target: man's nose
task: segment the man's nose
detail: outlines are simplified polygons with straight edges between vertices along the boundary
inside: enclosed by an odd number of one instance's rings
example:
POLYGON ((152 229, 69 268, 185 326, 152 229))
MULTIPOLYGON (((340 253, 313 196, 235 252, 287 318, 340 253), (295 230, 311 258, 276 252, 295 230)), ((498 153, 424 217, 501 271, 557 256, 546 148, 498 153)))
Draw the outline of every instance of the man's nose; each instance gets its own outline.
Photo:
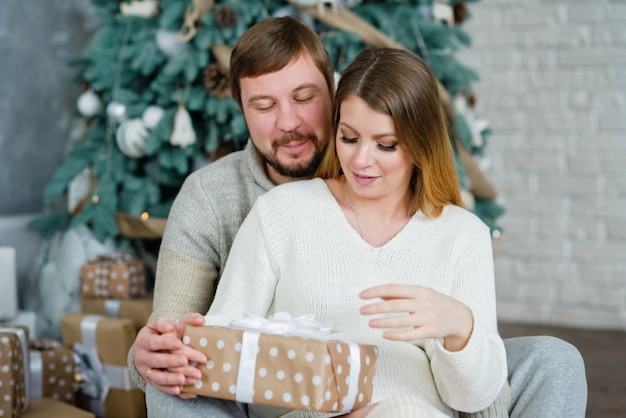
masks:
POLYGON ((292 103, 288 103, 280 106, 277 116, 277 127, 281 130, 286 132, 290 132, 295 130, 302 124, 302 119, 300 115, 296 106, 292 103))

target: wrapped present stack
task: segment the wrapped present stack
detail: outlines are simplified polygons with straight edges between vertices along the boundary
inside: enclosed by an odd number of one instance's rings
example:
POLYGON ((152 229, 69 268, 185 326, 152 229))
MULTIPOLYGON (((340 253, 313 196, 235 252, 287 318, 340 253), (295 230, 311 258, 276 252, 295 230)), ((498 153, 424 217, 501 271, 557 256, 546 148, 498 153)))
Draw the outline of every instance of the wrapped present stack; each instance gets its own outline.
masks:
POLYGON ((72 352, 63 348, 56 342, 29 340, 29 328, 19 326, 11 327, 0 327, 0 397, 0 416, 10 418, 94 418, 94 414, 68 404, 73 401, 74 388, 73 384, 74 376, 72 352), (35 350, 44 351, 42 344, 55 355, 50 356, 44 355, 39 363, 33 359, 33 346, 39 347, 35 350), (66 402, 61 401, 52 397, 64 398, 66 402))
POLYGON ((145 268, 142 260, 125 252, 111 255, 101 255, 85 263, 81 268, 80 284, 81 292, 81 313, 67 313, 61 317, 61 328, 63 344, 66 349, 73 350, 77 361, 76 372, 79 382, 79 388, 76 394, 76 404, 80 407, 91 411, 99 418, 143 418, 147 416, 144 393, 131 381, 127 366, 127 354, 136 337, 138 330, 146 324, 152 310, 152 298, 146 291, 145 268))
POLYGON ((64 345, 74 350, 77 356, 80 385, 76 402, 79 407, 90 410, 99 418, 143 418, 147 416, 144 393, 136 387, 130 378, 127 366, 127 354, 136 337, 137 331, 133 320, 125 318, 112 318, 102 315, 79 313, 69 313, 60 318, 64 345))
POLYGON ((367 405, 371 399, 378 347, 339 340, 329 339, 310 331, 317 327, 310 317, 286 319, 283 312, 280 319, 253 318, 249 316, 244 320, 231 323, 231 327, 201 326, 185 326, 184 343, 206 354, 210 361, 206 367, 200 367, 203 377, 197 384, 182 387, 184 392, 282 408, 330 412, 347 412, 367 405))

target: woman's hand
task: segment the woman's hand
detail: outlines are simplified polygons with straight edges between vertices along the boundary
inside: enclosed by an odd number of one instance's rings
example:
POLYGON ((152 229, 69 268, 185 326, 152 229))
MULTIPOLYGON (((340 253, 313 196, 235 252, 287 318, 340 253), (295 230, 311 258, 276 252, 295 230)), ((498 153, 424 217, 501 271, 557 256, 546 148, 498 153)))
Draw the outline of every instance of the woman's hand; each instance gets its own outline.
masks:
POLYGON ((427 287, 410 285, 390 284, 373 287, 362 291, 359 296, 366 300, 378 298, 383 300, 361 306, 360 313, 366 315, 393 314, 382 318, 377 318, 369 320, 369 326, 373 328, 405 328, 397 331, 384 331, 383 337, 393 340, 410 341, 418 339, 437 338, 444 338, 444 348, 449 351, 459 351, 467 344, 473 328, 473 318, 470 309, 462 302, 427 287))
POLYGON ((190 362, 202 364, 208 362, 205 355, 181 343, 185 324, 200 326, 204 324, 204 317, 198 313, 186 314, 176 325, 166 317, 161 317, 149 323, 140 330, 134 343, 133 360, 138 371, 147 383, 166 393, 177 395, 183 398, 190 398, 196 396, 191 394, 181 394, 181 385, 194 384, 201 376, 201 372, 195 367, 191 366, 190 362))

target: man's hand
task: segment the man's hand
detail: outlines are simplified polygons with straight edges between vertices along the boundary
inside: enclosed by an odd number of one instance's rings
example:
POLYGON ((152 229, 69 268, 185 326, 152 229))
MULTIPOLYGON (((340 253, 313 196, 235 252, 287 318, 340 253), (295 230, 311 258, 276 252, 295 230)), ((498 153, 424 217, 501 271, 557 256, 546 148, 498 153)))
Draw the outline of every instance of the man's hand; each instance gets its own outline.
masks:
POLYGON ((138 371, 147 383, 166 393, 177 395, 183 398, 196 397, 192 394, 181 394, 181 386, 194 383, 202 377, 200 371, 195 367, 191 366, 190 362, 202 364, 206 363, 207 359, 205 355, 183 344, 182 337, 185 324, 200 326, 204 324, 204 317, 198 313, 192 313, 186 315, 175 324, 166 317, 161 317, 149 323, 140 330, 134 344, 133 360, 138 371))

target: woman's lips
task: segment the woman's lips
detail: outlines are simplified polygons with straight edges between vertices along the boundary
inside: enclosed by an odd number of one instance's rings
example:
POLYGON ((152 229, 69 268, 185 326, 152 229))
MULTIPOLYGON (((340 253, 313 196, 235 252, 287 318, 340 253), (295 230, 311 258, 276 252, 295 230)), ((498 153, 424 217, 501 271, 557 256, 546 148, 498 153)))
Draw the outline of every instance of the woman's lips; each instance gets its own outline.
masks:
POLYGON ((360 185, 369 185, 376 181, 379 177, 364 176, 353 173, 353 177, 356 183, 360 185))

